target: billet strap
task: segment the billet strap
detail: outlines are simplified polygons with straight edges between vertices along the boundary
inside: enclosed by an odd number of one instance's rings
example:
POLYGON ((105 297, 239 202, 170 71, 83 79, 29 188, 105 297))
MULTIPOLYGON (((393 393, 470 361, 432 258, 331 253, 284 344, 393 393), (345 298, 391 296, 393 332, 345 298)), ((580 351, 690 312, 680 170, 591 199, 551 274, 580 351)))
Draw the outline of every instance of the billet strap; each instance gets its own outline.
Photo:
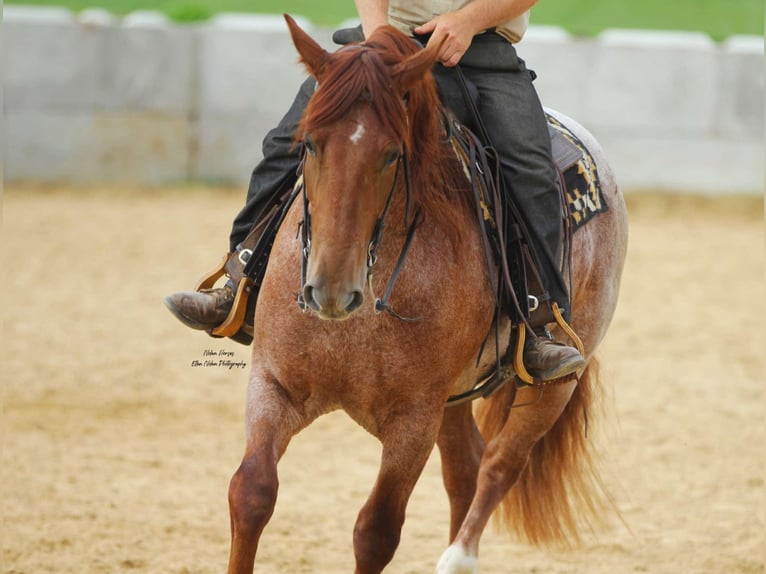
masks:
POLYGON ((248 299, 253 286, 253 282, 245 276, 239 282, 232 307, 226 319, 218 326, 211 330, 211 335, 219 337, 231 337, 237 333, 241 328, 246 315, 248 299))

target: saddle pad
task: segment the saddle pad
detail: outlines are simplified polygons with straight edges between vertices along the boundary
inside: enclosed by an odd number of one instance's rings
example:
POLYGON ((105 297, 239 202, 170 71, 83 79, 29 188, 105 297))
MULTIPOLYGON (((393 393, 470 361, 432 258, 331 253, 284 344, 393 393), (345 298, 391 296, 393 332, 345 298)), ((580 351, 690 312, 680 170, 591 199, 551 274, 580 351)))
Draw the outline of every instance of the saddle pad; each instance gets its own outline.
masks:
POLYGON ((552 157, 555 163, 563 173, 566 171, 582 158, 583 152, 572 140, 564 136, 561 130, 564 127, 559 124, 556 125, 552 123, 557 121, 550 116, 547 116, 548 122, 548 128, 551 141, 552 157))
POLYGON ((566 190, 568 208, 574 232, 598 214, 607 211, 608 207, 602 193, 597 170, 594 159, 584 144, 565 126, 553 117, 547 114, 554 161, 563 173, 566 190))

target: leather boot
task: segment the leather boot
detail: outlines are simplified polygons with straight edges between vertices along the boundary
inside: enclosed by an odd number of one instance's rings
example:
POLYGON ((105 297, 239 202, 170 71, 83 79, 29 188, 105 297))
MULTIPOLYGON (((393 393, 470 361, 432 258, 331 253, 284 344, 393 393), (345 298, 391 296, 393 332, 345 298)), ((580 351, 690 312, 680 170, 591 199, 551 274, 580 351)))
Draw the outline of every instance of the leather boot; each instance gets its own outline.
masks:
POLYGON ((164 302, 166 306, 182 323, 193 329, 208 331, 220 325, 228 316, 231 310, 235 295, 232 282, 230 281, 220 288, 203 289, 199 291, 187 291, 177 292, 165 297, 164 302))
POLYGON ((532 376, 543 381, 549 381, 569 375, 584 367, 586 362, 584 357, 580 354, 578 350, 548 337, 547 331, 533 337, 529 337, 525 340, 524 349, 524 362, 527 369, 532 376))
MULTIPOLYGON (((164 298, 164 303, 171 313, 185 325, 193 329, 203 330, 213 337, 222 337, 212 332, 228 318, 237 294, 237 286, 244 276, 244 267, 252 251, 251 247, 259 237, 248 237, 235 251, 227 255, 223 268, 219 267, 202 279, 195 291, 183 291, 174 293, 164 298), (222 287, 214 287, 215 282, 224 275, 229 278, 222 287)), ((247 310, 240 329, 229 337, 240 344, 249 345, 253 339, 253 318, 256 296, 247 298, 247 310)), ((250 234, 255 235, 255 231, 250 234)))
POLYGON ((555 340, 547 329, 546 324, 555 322, 555 318, 549 304, 541 302, 538 308, 531 312, 528 321, 534 332, 525 339, 523 360, 526 368, 532 376, 543 381, 548 381, 560 378, 574 373, 585 366, 586 360, 577 349, 555 340))
MULTIPOLYGON (((253 339, 254 314, 259 282, 263 275, 273 239, 283 216, 297 193, 295 186, 296 176, 281 177, 276 179, 267 177, 262 182, 255 174, 261 168, 274 172, 275 167, 265 160, 254 170, 248 195, 248 203, 234 221, 230 242, 235 242, 247 220, 254 220, 247 234, 226 256, 225 261, 201 279, 194 291, 185 291, 174 293, 164 298, 165 306, 184 324, 194 329, 203 330, 213 337, 225 336, 244 345, 249 345, 253 339), (215 283, 225 275, 228 279, 224 286, 216 288, 215 283), (245 267, 249 262, 251 266, 245 279, 245 267), (240 314, 243 302, 246 306, 243 318, 240 314), (238 308, 231 314, 235 301, 238 308), (250 199, 257 200, 250 206, 250 199), (238 326, 238 331, 230 334, 238 326)), ((276 137, 271 142, 271 158, 275 161, 282 157, 276 137)), ((285 145, 291 146, 291 137, 285 145)), ((278 141, 284 143, 284 137, 278 141)))

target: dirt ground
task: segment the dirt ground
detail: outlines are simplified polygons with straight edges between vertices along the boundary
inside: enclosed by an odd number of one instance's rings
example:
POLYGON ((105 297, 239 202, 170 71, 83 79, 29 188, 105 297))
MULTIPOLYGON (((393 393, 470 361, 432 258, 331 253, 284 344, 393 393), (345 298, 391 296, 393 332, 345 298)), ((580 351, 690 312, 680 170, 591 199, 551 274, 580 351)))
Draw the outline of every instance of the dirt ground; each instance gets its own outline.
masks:
MULTIPOLYGON (((234 362, 251 362, 246 347, 185 329, 162 307, 162 295, 192 286, 200 274, 218 261, 226 247, 229 223, 242 201, 242 191, 203 188, 153 189, 6 188, 3 209, 3 282, 2 549, 0 572, 18 574, 123 572, 185 574, 224 572, 229 542, 227 482, 239 463, 244 443, 243 414, 247 369, 191 366, 208 352, 232 352, 234 362)), ((603 456, 602 470, 625 519, 573 551, 538 550, 516 543, 494 530, 484 535, 479 565, 482 573, 763 573, 765 556, 764 419, 764 223, 762 198, 710 199, 637 194, 629 196, 631 242, 619 309, 601 354, 607 390, 607 416, 593 436, 603 456)), ((354 520, 374 481, 379 453, 376 442, 341 413, 325 416, 295 439, 281 464, 281 490, 277 509, 262 541, 256 571, 264 574, 353 572, 351 534, 354 520)), ((401 546, 387 573, 430 573, 447 542, 447 506, 435 453, 411 500, 401 546)))

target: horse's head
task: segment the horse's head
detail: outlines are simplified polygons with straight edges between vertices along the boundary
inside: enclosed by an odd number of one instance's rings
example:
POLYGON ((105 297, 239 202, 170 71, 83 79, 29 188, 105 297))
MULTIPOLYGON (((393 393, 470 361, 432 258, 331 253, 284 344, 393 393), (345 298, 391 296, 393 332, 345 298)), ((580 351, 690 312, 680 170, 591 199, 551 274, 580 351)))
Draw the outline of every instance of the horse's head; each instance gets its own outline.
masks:
MULTIPOLYGON (((381 28, 364 44, 346 46, 333 53, 327 52, 301 29, 289 16, 285 16, 295 45, 306 68, 317 79, 317 88, 303 117, 297 136, 305 148, 304 181, 307 205, 307 225, 310 219, 310 239, 303 294, 304 302, 321 317, 328 319, 345 319, 363 304, 370 266, 375 262, 371 251, 379 218, 385 211, 396 188, 404 185, 401 162, 412 143, 413 108, 412 99, 424 97, 414 94, 419 83, 434 81, 427 72, 435 60, 436 50, 419 50, 412 40, 392 28, 381 28)), ((430 85, 429 95, 436 99, 436 90, 430 85)))

